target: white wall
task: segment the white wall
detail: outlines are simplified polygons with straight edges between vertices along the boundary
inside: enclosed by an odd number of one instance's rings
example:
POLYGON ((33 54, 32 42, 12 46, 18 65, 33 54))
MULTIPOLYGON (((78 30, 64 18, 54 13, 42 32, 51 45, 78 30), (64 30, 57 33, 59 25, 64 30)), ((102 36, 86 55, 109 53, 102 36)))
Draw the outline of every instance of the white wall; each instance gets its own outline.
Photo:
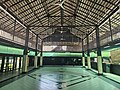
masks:
POLYGON ((43 51, 51 51, 58 46, 43 46, 43 51))

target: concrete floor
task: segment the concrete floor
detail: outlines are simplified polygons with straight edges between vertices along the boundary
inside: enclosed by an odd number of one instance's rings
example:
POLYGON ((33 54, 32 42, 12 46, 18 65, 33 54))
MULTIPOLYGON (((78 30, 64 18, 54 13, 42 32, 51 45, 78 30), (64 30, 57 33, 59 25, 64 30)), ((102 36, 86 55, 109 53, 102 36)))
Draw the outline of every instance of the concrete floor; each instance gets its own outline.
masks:
POLYGON ((67 66, 60 66, 58 67, 44 67, 34 71, 34 72, 31 73, 26 75, 23 77, 16 80, 15 81, 8 84, 0 88, 0 90, 60 90, 58 89, 65 90, 120 90, 120 84, 113 81, 109 79, 102 76, 99 76, 95 73, 89 70, 87 70, 78 66, 77 67, 67 66))
MULTIPOLYGON (((0 82, 4 81, 10 78, 20 75, 22 73, 22 69, 20 70, 16 70, 8 72, 0 73, 0 82)), ((29 71, 33 70, 34 67, 29 67, 28 70, 29 71)))

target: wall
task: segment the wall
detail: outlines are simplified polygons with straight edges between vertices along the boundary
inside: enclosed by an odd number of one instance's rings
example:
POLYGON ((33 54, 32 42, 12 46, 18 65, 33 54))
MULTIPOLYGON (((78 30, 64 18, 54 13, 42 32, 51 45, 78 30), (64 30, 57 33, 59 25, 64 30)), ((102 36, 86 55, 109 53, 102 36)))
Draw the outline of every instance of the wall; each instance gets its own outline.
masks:
POLYGON ((110 72, 114 74, 120 75, 120 65, 111 64, 110 67, 110 72))
POLYGON ((81 65, 82 61, 81 63, 82 59, 81 58, 75 57, 44 57, 43 62, 44 65, 81 65))
POLYGON ((65 45, 67 46, 63 46, 57 45, 59 46, 56 45, 52 46, 54 45, 49 46, 45 46, 44 44, 43 49, 43 51, 70 51, 74 52, 72 51, 76 52, 74 51, 80 52, 81 50, 80 46, 81 47, 80 45, 72 45, 74 46, 70 45, 70 46, 65 45))
POLYGON ((110 52, 112 63, 116 63, 116 64, 120 63, 120 49, 115 49, 117 50, 114 50, 110 52))
MULTIPOLYGON (((103 68, 103 72, 110 72, 110 65, 108 64, 102 63, 103 68)), ((96 62, 91 62, 91 67, 96 70, 98 70, 98 66, 96 62)))

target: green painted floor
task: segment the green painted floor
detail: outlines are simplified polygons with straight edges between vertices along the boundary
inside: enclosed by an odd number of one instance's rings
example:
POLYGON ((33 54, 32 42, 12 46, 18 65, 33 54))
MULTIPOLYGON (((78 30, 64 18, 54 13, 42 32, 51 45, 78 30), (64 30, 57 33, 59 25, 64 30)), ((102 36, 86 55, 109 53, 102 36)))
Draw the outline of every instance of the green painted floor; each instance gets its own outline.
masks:
POLYGON ((89 70, 87 70, 83 68, 79 67, 74 67, 70 66, 66 67, 63 66, 59 67, 44 67, 37 70, 29 74, 28 74, 21 78, 16 80, 15 81, 0 88, 0 90, 60 90, 58 89, 65 90, 120 90, 120 84, 106 78, 102 76, 99 76, 95 73, 89 70))
MULTIPOLYGON (((0 82, 1 82, 10 78, 20 75, 22 73, 22 69, 20 70, 16 70, 9 72, 0 73, 0 82)), ((30 71, 35 67, 30 67, 29 66, 28 71, 30 71)))

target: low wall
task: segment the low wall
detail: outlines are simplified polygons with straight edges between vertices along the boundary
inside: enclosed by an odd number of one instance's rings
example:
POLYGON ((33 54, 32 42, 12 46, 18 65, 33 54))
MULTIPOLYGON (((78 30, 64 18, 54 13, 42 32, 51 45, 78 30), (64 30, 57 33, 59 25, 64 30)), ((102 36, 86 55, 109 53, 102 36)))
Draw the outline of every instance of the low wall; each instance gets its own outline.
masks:
MULTIPOLYGON (((109 64, 103 63, 103 72, 105 72, 110 73, 108 72, 118 75, 120 75, 120 65, 114 64, 109 64)), ((91 62, 91 67, 96 70, 98 69, 97 64, 96 62, 91 62)))
POLYGON ((110 66, 110 72, 114 74, 120 75, 120 65, 112 64, 110 66))
MULTIPOLYGON (((110 64, 103 63, 102 66, 103 64, 103 72, 110 72, 110 64)), ((98 70, 97 62, 91 62, 91 67, 96 70, 98 70)))

